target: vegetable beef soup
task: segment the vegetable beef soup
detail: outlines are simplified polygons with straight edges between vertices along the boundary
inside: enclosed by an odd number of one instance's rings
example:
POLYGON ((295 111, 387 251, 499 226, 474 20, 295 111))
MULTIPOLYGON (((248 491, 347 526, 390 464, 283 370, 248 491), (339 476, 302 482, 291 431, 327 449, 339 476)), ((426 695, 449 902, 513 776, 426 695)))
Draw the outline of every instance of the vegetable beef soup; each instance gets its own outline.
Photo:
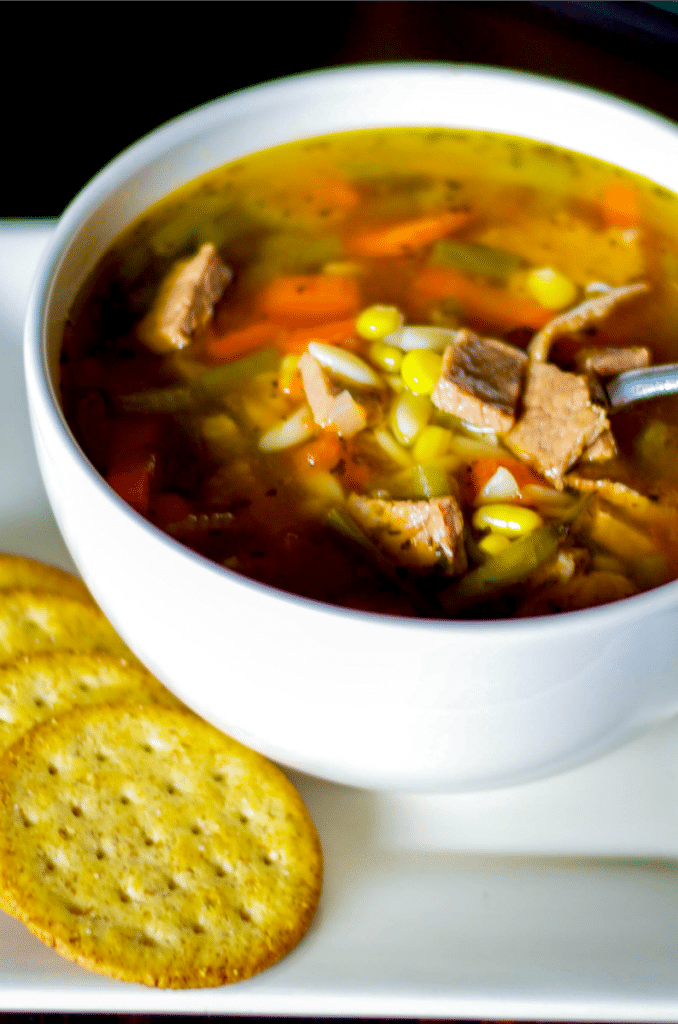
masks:
POLYGON ((292 143, 229 164, 184 187, 143 215, 114 243, 77 298, 62 342, 61 389, 66 418, 85 453, 115 491, 160 530, 224 567, 281 589, 334 604, 390 614, 473 619, 541 615, 590 607, 638 593, 678 577, 678 398, 656 399, 613 414, 606 407, 604 381, 620 371, 678 359, 678 201, 672 193, 615 167, 529 140, 453 129, 376 129, 292 143))

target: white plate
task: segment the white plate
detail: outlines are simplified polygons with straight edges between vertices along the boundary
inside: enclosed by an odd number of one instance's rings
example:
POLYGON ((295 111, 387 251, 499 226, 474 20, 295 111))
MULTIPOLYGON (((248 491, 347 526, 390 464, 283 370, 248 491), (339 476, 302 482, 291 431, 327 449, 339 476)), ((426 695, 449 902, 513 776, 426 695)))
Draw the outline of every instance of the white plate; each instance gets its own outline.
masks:
MULTIPOLYGON (((525 786, 479 794, 426 797, 392 796, 346 788, 293 774, 318 826, 327 860, 321 911, 306 938, 283 962, 250 981, 220 989, 178 992, 158 991, 103 979, 60 958, 8 917, 0 916, 0 1011, 228 1014, 432 1018, 669 1021, 678 1020, 678 722, 673 721, 609 756, 559 777, 525 786)), ((73 568, 50 512, 33 453, 21 369, 21 325, 31 275, 51 227, 45 222, 0 223, 0 549, 33 555, 73 568)))

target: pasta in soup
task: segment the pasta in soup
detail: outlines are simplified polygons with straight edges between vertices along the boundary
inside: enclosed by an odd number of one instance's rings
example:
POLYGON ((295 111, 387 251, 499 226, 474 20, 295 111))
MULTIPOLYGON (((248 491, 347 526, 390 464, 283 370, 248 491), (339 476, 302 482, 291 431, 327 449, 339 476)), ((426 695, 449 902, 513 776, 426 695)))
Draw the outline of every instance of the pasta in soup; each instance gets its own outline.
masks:
POLYGON ((119 495, 160 530, 229 570, 307 598, 379 613, 447 618, 500 618, 572 611, 631 596, 678 577, 678 400, 664 397, 612 414, 606 405, 605 381, 621 371, 675 359, 678 339, 678 201, 673 194, 616 167, 533 141, 473 131, 417 128, 367 130, 296 142, 239 160, 188 184, 141 216, 116 240, 77 297, 63 339, 61 384, 64 413, 85 454, 119 495))

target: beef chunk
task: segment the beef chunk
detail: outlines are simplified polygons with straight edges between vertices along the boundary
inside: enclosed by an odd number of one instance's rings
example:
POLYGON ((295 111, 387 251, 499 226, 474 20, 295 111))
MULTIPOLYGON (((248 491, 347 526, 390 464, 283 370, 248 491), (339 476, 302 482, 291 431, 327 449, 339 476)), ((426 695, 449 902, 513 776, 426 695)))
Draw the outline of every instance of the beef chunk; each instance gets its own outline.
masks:
POLYGON ((137 327, 137 337, 154 352, 163 353, 186 347, 191 341, 195 331, 208 322, 219 299, 232 276, 230 269, 222 262, 213 244, 205 244, 192 259, 178 263, 163 281, 151 309, 137 327))
POLYGON ((604 430, 599 437, 584 449, 580 458, 579 462, 598 462, 605 461, 614 457, 618 451, 615 439, 611 430, 604 430))
POLYGON ((644 346, 624 347, 620 348, 587 346, 579 350, 575 357, 576 366, 579 371, 588 374, 596 374, 604 379, 629 370, 643 368, 649 366, 651 357, 650 350, 644 346))
POLYGON ((638 282, 612 289, 585 301, 573 308, 555 317, 532 338, 528 350, 531 359, 542 361, 547 359, 551 344, 559 336, 576 332, 607 318, 618 306, 648 291, 650 286, 644 282, 638 282))
POLYGON ((522 350, 498 340, 479 336, 468 330, 457 331, 457 341, 445 350, 441 375, 432 395, 432 400, 438 408, 474 425, 492 429, 500 434, 510 430, 514 423, 516 406, 521 390, 528 359, 522 350))
POLYGON ((523 401, 523 414, 505 439, 505 443, 519 457, 531 465, 559 489, 563 489, 563 475, 579 458, 584 450, 610 428, 603 408, 593 404, 584 378, 561 370, 552 364, 535 362, 530 365, 523 401))
POLYGON ((364 530, 384 552, 400 565, 415 570, 429 570, 437 566, 447 575, 457 575, 465 571, 467 563, 462 537, 463 519, 459 506, 453 497, 416 501, 375 499, 353 493, 348 498, 349 511, 364 530))

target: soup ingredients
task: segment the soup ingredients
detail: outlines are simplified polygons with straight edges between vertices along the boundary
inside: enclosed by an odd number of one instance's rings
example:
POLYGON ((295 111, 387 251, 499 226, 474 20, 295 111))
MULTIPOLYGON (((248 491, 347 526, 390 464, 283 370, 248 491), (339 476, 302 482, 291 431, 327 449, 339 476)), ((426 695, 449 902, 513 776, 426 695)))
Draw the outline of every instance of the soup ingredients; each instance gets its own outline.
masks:
POLYGON ((161 529, 230 570, 320 601, 395 614, 475 618, 549 614, 625 597, 678 577, 678 468, 669 455, 678 426, 678 400, 669 398, 621 413, 611 411, 604 386, 617 372, 674 359, 678 325, 678 200, 640 179, 578 155, 484 133, 404 129, 360 132, 291 144, 215 172, 158 205, 118 240, 80 296, 64 339, 62 386, 66 414, 83 446, 115 490, 161 529), (211 244, 229 283, 182 345, 162 352, 138 341, 181 275, 211 244))
POLYGON ((182 348, 189 344, 196 329, 206 324, 212 314, 214 306, 231 278, 231 271, 222 263, 213 244, 205 244, 192 259, 178 263, 172 272, 165 280, 150 311, 138 326, 138 338, 152 350, 159 353, 182 348))

